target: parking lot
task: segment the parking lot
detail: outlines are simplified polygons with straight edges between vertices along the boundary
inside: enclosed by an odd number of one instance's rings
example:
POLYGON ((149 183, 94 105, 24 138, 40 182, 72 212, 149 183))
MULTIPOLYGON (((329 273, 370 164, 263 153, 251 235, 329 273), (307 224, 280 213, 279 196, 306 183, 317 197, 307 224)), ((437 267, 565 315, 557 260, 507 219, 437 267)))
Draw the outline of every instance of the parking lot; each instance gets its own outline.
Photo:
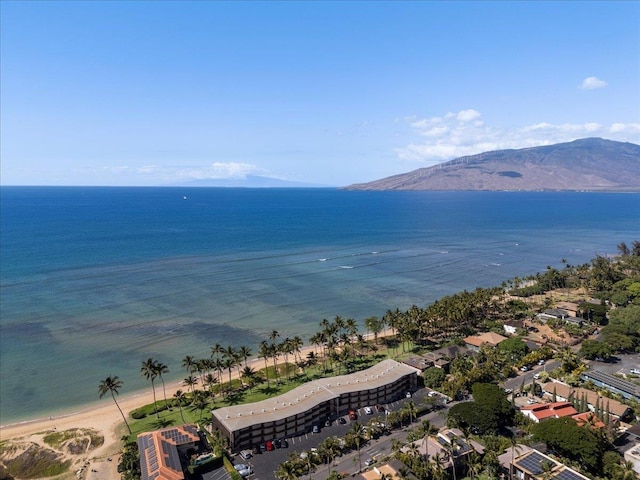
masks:
MULTIPOLYGON (((279 464, 285 462, 291 454, 299 455, 304 452, 316 447, 326 438, 332 436, 343 438, 350 429, 354 420, 350 420, 348 415, 343 415, 344 425, 336 419, 331 422, 330 426, 322 426, 317 433, 310 432, 296 437, 287 438, 288 447, 256 454, 245 460, 239 454, 234 457, 234 464, 249 464, 253 470, 253 474, 247 477, 251 480, 265 480, 275 478, 274 474, 278 469, 279 464)), ((365 413, 365 407, 356 410, 357 416, 356 420, 365 425, 372 419, 385 423, 385 411, 378 412, 375 407, 371 406, 371 414, 365 413)), ((414 400, 417 405, 427 394, 429 390, 420 390, 410 398, 404 398, 382 406, 389 412, 401 409, 408 400, 414 400)), ((370 442, 367 446, 367 454, 363 449, 362 460, 363 464, 372 453, 371 446, 374 442, 370 442)), ((328 468, 328 466, 320 466, 318 470, 322 471, 328 468)))

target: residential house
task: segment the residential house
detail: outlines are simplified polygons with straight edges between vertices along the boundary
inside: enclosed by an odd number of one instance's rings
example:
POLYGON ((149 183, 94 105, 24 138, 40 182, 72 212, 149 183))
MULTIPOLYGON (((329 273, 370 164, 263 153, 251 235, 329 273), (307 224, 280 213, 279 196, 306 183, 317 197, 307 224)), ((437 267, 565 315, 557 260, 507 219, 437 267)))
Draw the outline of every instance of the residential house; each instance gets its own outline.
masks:
POLYGON ((507 338, 503 336, 492 332, 486 332, 479 335, 466 337, 464 340, 466 347, 473 351, 479 351, 482 345, 486 344, 492 347, 496 347, 496 346, 507 338))
POLYGON ((361 480, 380 480, 381 478, 394 479, 398 479, 417 480, 417 477, 409 471, 408 467, 402 462, 396 459, 392 459, 380 466, 375 466, 370 470, 362 473, 356 476, 356 479, 361 480))
POLYGON ((549 418, 557 418, 577 415, 577 411, 570 402, 551 402, 553 403, 548 403, 528 405, 520 407, 521 413, 535 422, 538 423, 549 418))
POLYGON ((137 442, 140 455, 141 475, 141 480, 185 480, 185 472, 190 464, 202 463, 213 459, 213 455, 206 450, 206 443, 204 435, 201 436, 195 424, 188 424, 180 426, 171 427, 151 432, 140 433, 137 437, 137 442))
POLYGON ((501 467, 506 478, 515 478, 519 480, 536 480, 543 478, 543 474, 548 473, 550 479, 555 480, 588 480, 588 477, 583 475, 541 452, 524 445, 518 445, 510 448, 503 454, 498 457, 501 467))
POLYGON ((484 454, 484 446, 473 440, 465 440, 463 432, 455 428, 439 432, 434 436, 429 436, 423 439, 417 440, 402 448, 404 452, 414 449, 427 460, 437 456, 445 461, 444 466, 445 469, 451 469, 455 461, 456 469, 464 463, 473 450, 480 454, 484 454))
POLYGON ((568 314, 568 316, 574 318, 579 316, 578 314, 580 310, 579 305, 573 302, 560 301, 555 304, 555 307, 558 309, 565 310, 568 314))
POLYGON ((552 309, 547 309, 542 312, 537 314, 537 318, 541 320, 546 322, 546 321, 551 319, 558 320, 565 320, 569 317, 569 313, 567 310, 556 308, 552 309))
POLYGON ((633 412, 631 408, 619 401, 601 396, 595 391, 579 387, 572 387, 564 383, 551 381, 540 385, 544 396, 549 399, 553 399, 554 393, 557 401, 572 401, 576 400, 580 401, 584 398, 589 408, 593 413, 598 405, 603 412, 607 411, 612 419, 619 420, 627 420, 632 416, 633 412))
POLYGON ((525 324, 523 320, 510 320, 512 321, 508 321, 503 324, 503 328, 506 334, 510 335, 514 335, 518 332, 517 331, 525 328, 525 324))
POLYGON ((422 372, 427 369, 434 366, 433 361, 422 356, 412 355, 403 359, 402 358, 402 363, 406 364, 421 371, 422 372))

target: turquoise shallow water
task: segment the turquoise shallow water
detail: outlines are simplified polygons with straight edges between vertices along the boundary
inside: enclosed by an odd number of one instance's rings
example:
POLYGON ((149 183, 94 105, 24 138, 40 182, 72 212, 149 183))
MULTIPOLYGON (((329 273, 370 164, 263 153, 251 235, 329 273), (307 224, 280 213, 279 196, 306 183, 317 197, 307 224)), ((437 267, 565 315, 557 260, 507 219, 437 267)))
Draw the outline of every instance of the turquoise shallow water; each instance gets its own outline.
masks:
POLYGON ((358 320, 393 309, 427 304, 440 297, 465 289, 497 285, 507 279, 543 271, 547 265, 560 266, 563 258, 572 264, 584 263, 598 254, 615 253, 618 242, 630 243, 640 237, 640 194, 461 192, 352 192, 330 189, 97 188, 1 187, 0 192, 0 375, 0 420, 2 424, 48 415, 56 410, 73 409, 97 399, 98 382, 110 374, 125 380, 121 395, 147 387, 139 372, 140 362, 150 356, 170 366, 169 380, 187 376, 180 365, 184 355, 206 356, 214 343, 255 346, 275 328, 284 336, 313 335, 322 319, 340 315, 358 320))

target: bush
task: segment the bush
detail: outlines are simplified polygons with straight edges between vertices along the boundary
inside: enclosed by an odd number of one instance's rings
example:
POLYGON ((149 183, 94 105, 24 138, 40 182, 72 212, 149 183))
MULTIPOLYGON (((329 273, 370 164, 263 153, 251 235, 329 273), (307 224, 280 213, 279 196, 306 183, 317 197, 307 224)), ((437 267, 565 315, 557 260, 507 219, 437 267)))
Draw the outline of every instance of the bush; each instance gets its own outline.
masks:
MULTIPOLYGON (((144 418, 148 416, 155 415, 156 409, 153 403, 141 407, 131 411, 131 417, 138 420, 144 418)), ((169 399, 166 404, 163 400, 157 402, 157 411, 160 412, 164 411, 171 407, 169 399)))

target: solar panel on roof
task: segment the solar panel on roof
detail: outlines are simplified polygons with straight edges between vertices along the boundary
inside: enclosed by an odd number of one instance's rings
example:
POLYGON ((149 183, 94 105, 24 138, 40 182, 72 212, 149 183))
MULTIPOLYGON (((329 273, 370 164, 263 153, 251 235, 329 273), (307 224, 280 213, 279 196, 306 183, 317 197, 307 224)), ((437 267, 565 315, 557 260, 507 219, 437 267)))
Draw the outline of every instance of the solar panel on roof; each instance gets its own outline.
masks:
POLYGON ((516 465, 521 467, 529 472, 534 475, 538 475, 543 472, 542 465, 545 462, 551 461, 545 457, 541 454, 533 450, 531 453, 519 459, 515 462, 516 465))
POLYGON ((567 469, 563 469, 559 474, 553 477, 554 479, 561 480, 584 480, 584 477, 571 470, 567 469))

